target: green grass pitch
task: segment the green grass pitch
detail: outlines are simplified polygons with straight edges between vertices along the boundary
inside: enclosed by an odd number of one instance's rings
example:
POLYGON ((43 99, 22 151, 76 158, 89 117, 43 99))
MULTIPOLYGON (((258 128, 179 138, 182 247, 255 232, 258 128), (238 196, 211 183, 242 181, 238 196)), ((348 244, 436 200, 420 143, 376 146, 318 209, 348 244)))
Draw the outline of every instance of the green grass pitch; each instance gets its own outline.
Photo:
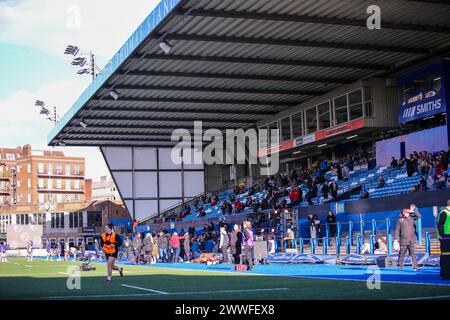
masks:
POLYGON ((79 266, 80 262, 60 262, 56 261, 48 262, 36 259, 29 264, 25 258, 9 258, 9 263, 0 263, 0 299, 42 299, 46 300, 105 299, 149 299, 153 300, 164 299, 174 300, 179 299, 194 299, 198 300, 215 299, 282 299, 286 300, 297 299, 397 299, 423 297, 450 297, 450 286, 442 286, 382 283, 380 290, 369 290, 364 281, 330 280, 242 274, 161 268, 152 268, 140 266, 125 266, 125 277, 119 277, 115 271, 112 284, 105 284, 106 266, 102 264, 92 264, 97 267, 97 271, 81 272, 80 282, 81 289, 69 290, 67 286, 68 277, 67 272, 69 266, 79 266))

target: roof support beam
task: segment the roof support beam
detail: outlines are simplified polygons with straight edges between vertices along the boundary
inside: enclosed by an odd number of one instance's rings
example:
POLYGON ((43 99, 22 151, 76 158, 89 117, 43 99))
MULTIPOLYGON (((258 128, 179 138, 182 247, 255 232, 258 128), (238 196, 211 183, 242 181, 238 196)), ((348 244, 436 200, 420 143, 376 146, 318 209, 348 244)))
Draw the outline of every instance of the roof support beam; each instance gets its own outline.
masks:
MULTIPOLYGON (((264 100, 259 101, 257 100, 234 100, 212 99, 198 99, 176 98, 143 98, 123 97, 119 97, 119 100, 114 100, 111 96, 106 98, 102 99, 102 101, 115 102, 147 102, 170 103, 181 103, 185 104, 189 103, 198 104, 216 104, 239 105, 249 105, 272 106, 294 106, 299 104, 299 102, 268 101, 264 100)), ((100 99, 92 99, 95 101, 100 101, 100 99)))
MULTIPOLYGON (((160 113, 177 114, 206 114, 229 115, 245 115, 250 113, 240 110, 234 110, 212 109, 171 109, 149 108, 144 107, 142 108, 135 108, 113 107, 95 107, 89 110, 84 110, 83 116, 89 113, 89 111, 95 111, 118 112, 126 112, 129 114, 136 112, 144 112, 155 113, 162 114, 160 113)), ((272 115, 276 113, 275 111, 251 111, 251 115, 259 115, 263 116, 272 115)))
MULTIPOLYGON (((150 85, 146 86, 132 85, 116 85, 114 88, 116 90, 142 90, 165 91, 175 91, 198 92, 203 92, 226 93, 238 93, 261 94, 288 95, 314 96, 326 93, 323 91, 289 90, 259 89, 249 88, 251 89, 241 88, 219 88, 211 87, 207 88, 203 87, 183 86, 164 86, 150 85)), ((112 88, 108 88, 108 90, 112 89, 112 88)))
POLYGON ((355 50, 391 52, 396 52, 416 54, 429 54, 430 50, 421 48, 388 46, 364 44, 342 43, 319 41, 300 40, 282 39, 253 38, 247 37, 208 36, 204 35, 172 34, 165 35, 161 34, 158 34, 153 37, 155 39, 159 39, 163 37, 168 40, 199 41, 212 43, 213 42, 245 44, 270 45, 283 46, 305 47, 320 48, 342 49, 355 50))
MULTIPOLYGON (((83 120, 87 119, 88 120, 95 120, 116 121, 114 120, 121 121, 147 121, 162 122, 160 121, 169 122, 182 122, 180 123, 187 122, 196 121, 209 122, 216 123, 214 122, 223 123, 244 124, 248 124, 255 123, 256 120, 232 119, 225 119, 221 118, 211 119, 200 119, 192 117, 188 119, 184 118, 178 119, 171 117, 143 117, 138 115, 136 116, 123 116, 119 117, 115 116, 86 116, 83 120)), ((178 126, 179 128, 183 126, 178 126)), ((151 127, 151 125, 148 126, 151 127)))
MULTIPOLYGON (((88 123, 88 127, 83 130, 89 130, 93 129, 98 130, 112 130, 117 133, 116 129, 129 130, 164 130, 171 131, 175 129, 179 129, 181 125, 160 125, 156 124, 144 125, 138 125, 116 124, 110 124, 106 125, 98 124, 91 124, 89 119, 84 119, 85 122, 88 123)), ((204 130, 211 128, 225 129, 230 126, 218 124, 213 126, 204 125, 206 123, 211 122, 215 120, 210 120, 206 121, 203 121, 202 126, 204 130)), ((194 128, 194 122, 182 126, 184 128, 189 130, 194 128)), ((67 133, 70 130, 74 129, 71 127, 65 127, 63 133, 67 133)))
MULTIPOLYGON (((275 14, 251 12, 237 11, 214 10, 196 9, 191 11, 180 9, 177 14, 182 15, 186 14, 192 16, 223 18, 246 19, 255 20, 280 21, 306 23, 332 25, 351 26, 367 28, 366 21, 365 19, 351 19, 339 18, 323 17, 303 15, 275 14)), ((441 33, 450 33, 450 27, 431 25, 408 24, 399 22, 386 21, 382 20, 382 29, 389 29, 413 31, 441 33)))
POLYGON ((139 55, 135 55, 136 60, 142 58, 149 60, 183 61, 194 62, 192 61, 206 62, 253 64, 272 65, 295 66, 320 67, 331 68, 367 69, 370 70, 390 70, 390 66, 377 64, 365 63, 353 63, 335 62, 317 61, 295 60, 272 59, 256 58, 247 58, 225 57, 201 56, 179 55, 149 54, 144 57, 139 55))
POLYGON ((355 79, 341 78, 319 77, 297 76, 278 76, 274 75, 240 74, 209 73, 180 72, 146 71, 126 70, 128 71, 120 71, 118 75, 137 76, 144 76, 167 77, 195 78, 206 79, 218 79, 241 80, 271 81, 292 82, 300 82, 323 83, 339 83, 345 84, 353 82, 355 79))

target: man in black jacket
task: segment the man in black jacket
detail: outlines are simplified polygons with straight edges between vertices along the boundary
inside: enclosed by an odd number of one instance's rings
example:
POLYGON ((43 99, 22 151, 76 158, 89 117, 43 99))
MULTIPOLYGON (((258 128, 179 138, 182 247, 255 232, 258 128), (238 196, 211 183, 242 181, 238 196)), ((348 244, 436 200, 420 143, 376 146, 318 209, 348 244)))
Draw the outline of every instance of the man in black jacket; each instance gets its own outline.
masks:
POLYGON ((413 210, 409 209, 404 209, 397 221, 395 229, 394 240, 394 248, 399 248, 399 270, 402 270, 403 268, 406 252, 408 251, 413 265, 414 271, 419 270, 418 264, 416 259, 415 250, 415 245, 417 241, 414 222, 420 218, 420 214, 417 210, 413 210))

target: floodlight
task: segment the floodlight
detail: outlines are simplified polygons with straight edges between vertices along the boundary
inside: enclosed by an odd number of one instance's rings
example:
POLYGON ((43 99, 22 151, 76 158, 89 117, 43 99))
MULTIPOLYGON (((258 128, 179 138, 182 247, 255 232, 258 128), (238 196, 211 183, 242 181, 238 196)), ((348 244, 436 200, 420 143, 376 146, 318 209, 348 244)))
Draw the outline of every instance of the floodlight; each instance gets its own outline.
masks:
POLYGON ((160 48, 163 50, 166 55, 170 54, 171 50, 172 52, 173 47, 174 46, 172 46, 166 41, 161 41, 159 44, 160 48))

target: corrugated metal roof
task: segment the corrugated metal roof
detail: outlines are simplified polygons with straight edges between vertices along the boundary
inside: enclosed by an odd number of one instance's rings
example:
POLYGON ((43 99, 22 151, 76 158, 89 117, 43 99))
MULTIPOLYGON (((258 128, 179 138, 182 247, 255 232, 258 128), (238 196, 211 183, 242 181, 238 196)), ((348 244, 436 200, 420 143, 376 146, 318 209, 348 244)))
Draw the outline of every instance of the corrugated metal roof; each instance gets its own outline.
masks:
POLYGON ((63 122, 50 134, 49 145, 55 145, 62 141, 67 145, 166 145, 170 145, 170 132, 175 128, 193 128, 193 120, 205 120, 205 127, 236 128, 253 126, 258 120, 330 90, 344 83, 379 75, 387 75, 409 64, 427 60, 434 55, 448 53, 450 46, 450 5, 444 3, 398 0, 380 0, 376 3, 381 9, 381 30, 366 29, 367 9, 374 1, 337 0, 177 0, 172 3, 174 9, 151 30, 147 30, 148 36, 139 43, 132 43, 137 49, 116 59, 122 63, 103 72, 101 76, 66 115, 63 122), (174 48, 165 56, 157 44, 163 36, 174 48), (112 88, 121 96, 115 101, 108 95, 112 88), (87 124, 87 129, 79 126, 80 119, 87 124))

